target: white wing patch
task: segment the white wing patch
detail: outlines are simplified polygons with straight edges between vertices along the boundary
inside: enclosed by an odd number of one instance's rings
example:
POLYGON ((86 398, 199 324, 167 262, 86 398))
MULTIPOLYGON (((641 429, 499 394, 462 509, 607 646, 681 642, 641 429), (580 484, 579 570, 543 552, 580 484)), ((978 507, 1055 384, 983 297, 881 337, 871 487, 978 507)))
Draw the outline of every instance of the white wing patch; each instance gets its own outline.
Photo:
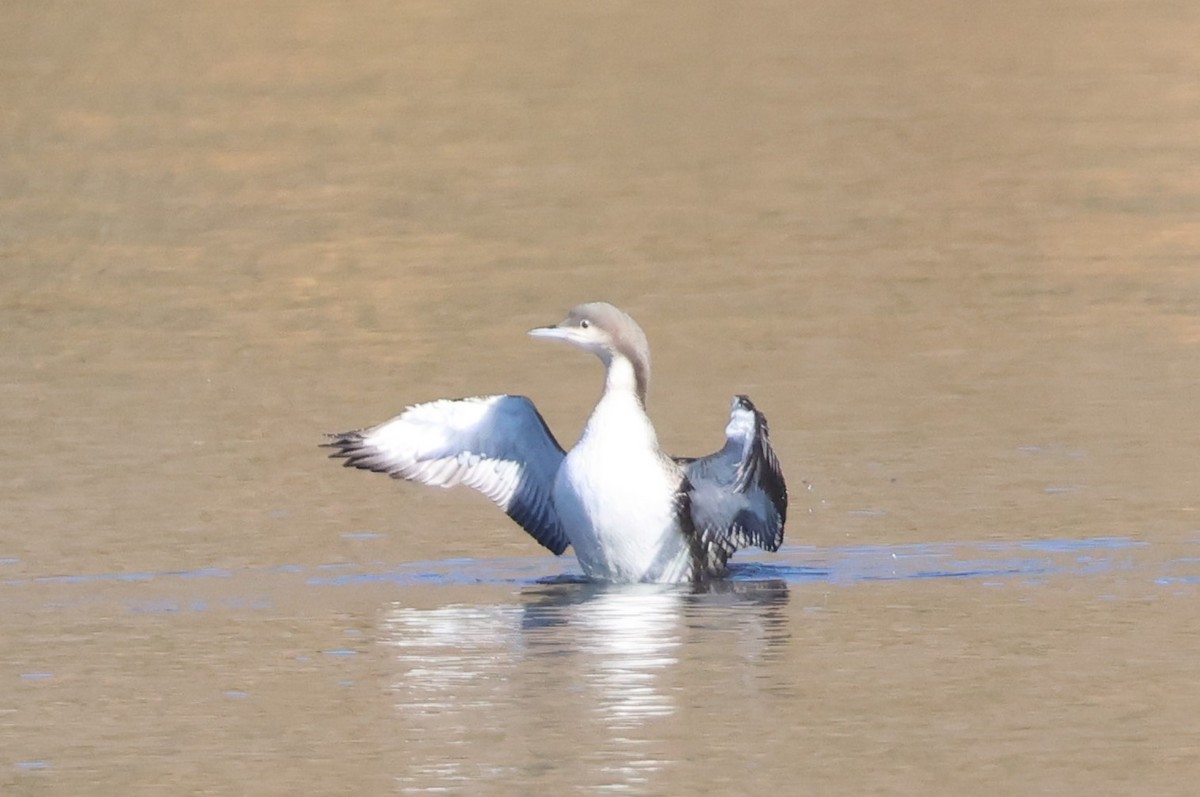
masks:
POLYGON ((387 473, 396 478, 447 488, 462 484, 485 494, 545 547, 559 555, 570 544, 560 526, 552 501, 553 483, 564 454, 532 402, 524 396, 498 395, 451 400, 439 400, 410 407, 398 416, 370 429, 331 435, 326 446, 336 449, 331 457, 345 459, 345 466, 387 473))

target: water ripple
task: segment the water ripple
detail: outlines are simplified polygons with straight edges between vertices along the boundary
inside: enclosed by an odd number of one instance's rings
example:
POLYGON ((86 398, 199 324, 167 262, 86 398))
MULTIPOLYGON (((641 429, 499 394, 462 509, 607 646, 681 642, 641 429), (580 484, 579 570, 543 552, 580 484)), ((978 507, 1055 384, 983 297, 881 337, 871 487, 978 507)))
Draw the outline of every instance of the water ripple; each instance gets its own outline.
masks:
MULTIPOLYGON (((841 547, 788 546, 774 555, 745 551, 722 584, 743 585, 758 582, 781 582, 788 585, 825 584, 845 586, 872 582, 941 579, 980 580, 990 586, 1013 582, 1035 583, 1053 576, 1084 577, 1126 572, 1156 585, 1200 583, 1200 570, 1195 557, 1171 557, 1142 540, 1126 537, 1094 537, 1090 538, 847 546, 841 547)), ((338 588, 375 585, 434 586, 588 584, 571 557, 536 556, 521 558, 485 559, 460 558, 403 564, 338 562, 311 565, 285 564, 233 570, 214 566, 172 571, 48 575, 0 580, 0 589, 128 583, 133 584, 220 581, 228 585, 251 584, 257 596, 272 583, 300 583, 311 588, 338 588)), ((270 607, 271 601, 259 596, 248 603, 244 595, 215 600, 161 598, 130 603, 130 611, 153 613, 270 607)))

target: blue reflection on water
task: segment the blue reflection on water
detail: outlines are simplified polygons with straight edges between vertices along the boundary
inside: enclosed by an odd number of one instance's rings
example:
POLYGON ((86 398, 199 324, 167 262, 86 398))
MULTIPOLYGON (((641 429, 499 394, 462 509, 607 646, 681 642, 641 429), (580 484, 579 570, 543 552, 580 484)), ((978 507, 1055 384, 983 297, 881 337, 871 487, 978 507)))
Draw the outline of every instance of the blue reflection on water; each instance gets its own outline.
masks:
POLYGON ((1111 572, 1132 567, 1133 561, 1125 552, 1149 547, 1149 543, 1124 537, 1097 537, 1093 538, 972 543, 932 543, 889 546, 875 545, 824 549, 800 547, 806 561, 802 566, 770 560, 733 566, 730 577, 736 579, 778 578, 793 583, 824 581, 837 584, 883 580, 950 579, 980 579, 1033 578, 1067 574, 1088 575, 1111 572))
MULTIPOLYGON (((841 586, 881 581, 940 579, 980 580, 988 588, 1016 582, 1034 584, 1053 576, 1084 577, 1132 571, 1148 585, 1183 585, 1200 583, 1200 557, 1165 557, 1165 548, 1155 557, 1150 543, 1127 537, 1093 537, 1089 538, 846 546, 829 548, 789 545, 774 555, 747 551, 732 565, 726 582, 736 584, 771 581, 794 585, 822 583, 841 586)), ((294 584, 297 577, 309 588, 334 588, 376 585, 417 586, 526 585, 587 583, 571 557, 535 556, 499 559, 454 558, 439 561, 392 564, 381 562, 335 562, 313 565, 285 564, 236 570, 214 567, 156 572, 67 574, 0 580, 0 587, 118 583, 227 580, 254 585, 250 595, 178 599, 160 596, 128 602, 131 613, 203 612, 212 609, 270 608, 274 602, 265 596, 272 581, 294 584)))
POLYGON ((16 762, 16 766, 19 770, 32 771, 49 769, 50 765, 47 761, 22 761, 16 762))

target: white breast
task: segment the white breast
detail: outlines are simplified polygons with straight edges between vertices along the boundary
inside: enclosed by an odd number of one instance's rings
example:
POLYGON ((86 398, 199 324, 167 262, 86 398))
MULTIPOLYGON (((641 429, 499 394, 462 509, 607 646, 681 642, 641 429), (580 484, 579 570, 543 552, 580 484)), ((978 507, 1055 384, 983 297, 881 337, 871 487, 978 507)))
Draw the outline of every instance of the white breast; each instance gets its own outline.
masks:
POLYGON ((608 393, 597 406, 579 443, 568 453, 555 479, 554 500, 561 522, 584 572, 591 577, 616 581, 677 581, 685 579, 690 565, 690 551, 677 523, 675 497, 682 474, 659 452, 655 433, 639 402, 632 393, 608 393))

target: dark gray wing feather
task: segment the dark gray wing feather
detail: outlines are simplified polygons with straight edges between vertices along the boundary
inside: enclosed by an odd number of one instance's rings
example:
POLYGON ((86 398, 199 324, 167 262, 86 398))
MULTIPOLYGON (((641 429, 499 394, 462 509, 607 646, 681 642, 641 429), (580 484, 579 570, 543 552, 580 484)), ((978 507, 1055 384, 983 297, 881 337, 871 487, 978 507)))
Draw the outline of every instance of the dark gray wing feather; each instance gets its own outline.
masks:
POLYGON ((524 396, 498 395, 451 400, 439 400, 410 407, 398 416, 373 428, 331 435, 325 446, 336 450, 329 456, 344 459, 345 466, 386 473, 393 477, 446 488, 460 484, 475 488, 498 505, 539 543, 557 555, 567 549, 569 542, 559 523, 552 499, 554 481, 564 453, 532 402, 524 396))
POLYGON ((703 558, 705 570, 720 572, 733 552, 746 547, 757 547, 774 552, 782 543, 788 503, 786 484, 778 461, 770 444, 766 419, 746 396, 739 395, 733 400, 730 419, 726 429, 726 445, 720 450, 703 458, 675 458, 683 468, 694 535, 694 551, 703 558))

